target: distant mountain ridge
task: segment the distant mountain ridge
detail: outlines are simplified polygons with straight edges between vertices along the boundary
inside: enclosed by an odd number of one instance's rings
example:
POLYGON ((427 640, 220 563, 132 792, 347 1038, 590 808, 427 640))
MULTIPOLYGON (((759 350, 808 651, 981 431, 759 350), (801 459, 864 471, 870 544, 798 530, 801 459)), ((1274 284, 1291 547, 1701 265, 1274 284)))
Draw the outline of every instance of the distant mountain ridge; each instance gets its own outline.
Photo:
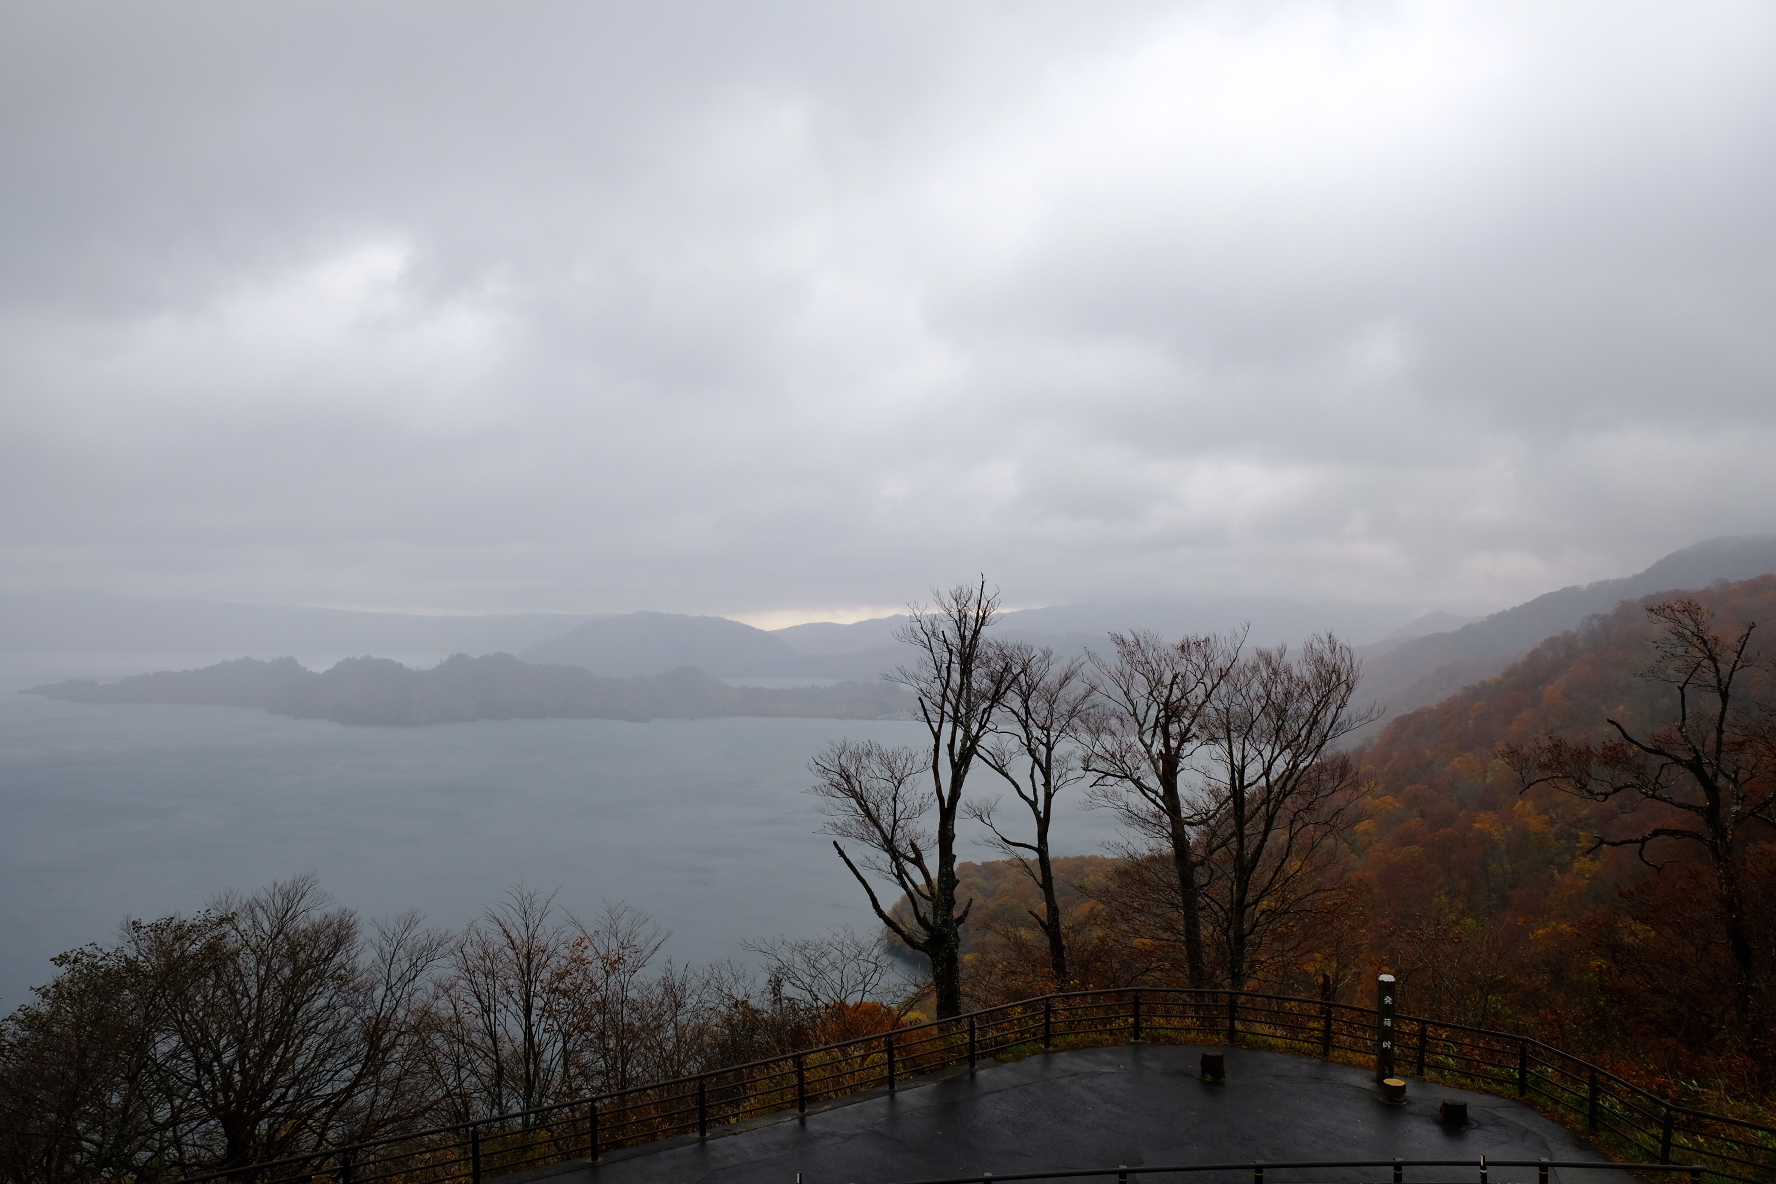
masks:
POLYGON ((0 652, 37 653, 221 652, 244 653, 465 653, 513 652, 596 618, 594 614, 544 614, 433 615, 215 601, 192 598, 132 598, 90 593, 0 593, 0 652))
POLYGON ((1704 588, 1720 580, 1734 582, 1776 572, 1776 535, 1716 537, 1669 554, 1633 576, 1562 588, 1451 631, 1358 648, 1364 659, 1363 694, 1381 703, 1389 717, 1438 702, 1471 684, 1495 675, 1550 637, 1577 629, 1588 616, 1612 612, 1620 602, 1668 591, 1704 588))
POLYGON ((690 665, 716 676, 790 677, 808 674, 806 658, 769 632, 727 618, 646 612, 639 612, 587 622, 561 635, 526 647, 521 654, 525 661, 575 665, 603 675, 619 677, 651 674, 690 665))
POLYGON ((593 718, 633 720, 758 716, 869 719, 895 718, 910 708, 907 695, 881 682, 787 689, 736 688, 690 667, 633 678, 602 678, 577 667, 529 664, 507 654, 472 657, 459 654, 428 670, 417 670, 388 659, 354 657, 317 674, 288 657, 267 661, 243 658, 195 670, 140 675, 104 686, 87 679, 38 686, 25 692, 80 703, 170 703, 252 707, 298 718, 325 719, 352 725, 418 725, 488 719, 593 718))
MULTIPOLYGON (((526 661, 573 664, 607 676, 632 676, 690 664, 716 675, 821 678, 872 678, 892 669, 907 657, 893 635, 908 620, 904 614, 846 624, 815 622, 767 632, 726 618, 639 612, 591 620, 562 635, 529 646, 520 654, 526 661)), ((1065 656, 1107 648, 1108 633, 1146 627, 1174 637, 1194 632, 1226 632, 1250 621, 1254 644, 1271 644, 1328 629, 1346 633, 1355 628, 1371 636, 1402 625, 1412 616, 1404 606, 1318 605, 1278 598, 1198 600, 1155 598, 1123 604, 1086 604, 1011 611, 1002 614, 996 635, 1050 646, 1065 656)))
MULTIPOLYGON (((896 615, 850 623, 816 622, 768 631, 721 617, 649 612, 598 615, 427 616, 191 601, 146 601, 90 596, 0 596, 0 651, 167 651, 306 654, 515 653, 532 664, 574 666, 603 677, 628 679, 691 666, 722 679, 874 680, 908 658, 892 636, 907 618, 896 615)), ((997 635, 1047 645, 1066 656, 1107 649, 1107 633, 1147 627, 1168 636, 1232 630, 1249 621, 1254 645, 1293 641, 1329 629, 1357 645, 1365 664, 1364 696, 1379 701, 1390 715, 1431 703, 1499 670, 1547 637, 1575 628, 1590 614, 1611 611, 1620 599, 1776 572, 1776 535, 1710 539, 1666 556, 1634 576, 1561 589, 1475 622, 1436 612, 1417 617, 1403 605, 1362 606, 1259 597, 1207 599, 1165 598, 1053 606, 1004 612, 997 635)))

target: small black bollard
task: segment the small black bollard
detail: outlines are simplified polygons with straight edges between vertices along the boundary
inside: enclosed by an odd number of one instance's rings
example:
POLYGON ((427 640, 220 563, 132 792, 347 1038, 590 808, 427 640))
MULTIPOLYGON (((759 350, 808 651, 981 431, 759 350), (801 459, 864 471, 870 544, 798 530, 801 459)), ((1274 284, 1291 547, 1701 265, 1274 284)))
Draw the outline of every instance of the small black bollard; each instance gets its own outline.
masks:
POLYGON ((1223 1053, 1215 1053, 1203 1052, 1201 1056, 1201 1080, 1212 1082, 1219 1082, 1225 1080, 1225 1057, 1223 1053))
POLYGON ((1382 1099, 1386 1103, 1396 1105, 1403 1105, 1406 1100, 1407 1083, 1404 1079, 1396 1077, 1389 1077, 1382 1080, 1380 1084, 1382 1099))
POLYGON ((1468 1106, 1466 1102, 1445 1100, 1440 1103, 1438 1114, 1438 1121, 1441 1126, 1450 1129, 1465 1129, 1469 1124, 1468 1106))

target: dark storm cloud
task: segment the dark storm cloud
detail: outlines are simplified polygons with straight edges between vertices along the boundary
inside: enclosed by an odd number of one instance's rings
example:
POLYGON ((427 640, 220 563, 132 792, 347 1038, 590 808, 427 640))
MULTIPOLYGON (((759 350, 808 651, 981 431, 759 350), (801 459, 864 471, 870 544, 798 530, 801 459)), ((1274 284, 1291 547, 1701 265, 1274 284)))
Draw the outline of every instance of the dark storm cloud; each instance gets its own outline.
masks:
POLYGON ((1774 436, 1776 17, 1764 6, 1304 4, 1072 6, 590 5, 13 5, 0 20, 0 129, 9 182, 0 193, 0 577, 13 586, 90 586, 316 602, 471 608, 665 608, 749 612, 895 604, 931 582, 985 568, 1020 602, 1167 593, 1259 592, 1487 608, 1557 584, 1619 573, 1702 536, 1770 529, 1774 436))

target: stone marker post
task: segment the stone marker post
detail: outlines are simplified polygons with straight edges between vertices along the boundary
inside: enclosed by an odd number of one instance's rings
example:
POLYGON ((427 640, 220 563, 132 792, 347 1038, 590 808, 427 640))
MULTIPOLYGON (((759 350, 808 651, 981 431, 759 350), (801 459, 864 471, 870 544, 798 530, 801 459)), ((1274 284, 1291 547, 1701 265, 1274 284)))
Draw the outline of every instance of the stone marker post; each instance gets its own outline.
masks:
POLYGON ((1378 1083, 1395 1076, 1395 1026, 1397 997, 1395 975, 1384 973, 1379 976, 1377 984, 1377 1027, 1375 1069, 1376 1079, 1378 1083))

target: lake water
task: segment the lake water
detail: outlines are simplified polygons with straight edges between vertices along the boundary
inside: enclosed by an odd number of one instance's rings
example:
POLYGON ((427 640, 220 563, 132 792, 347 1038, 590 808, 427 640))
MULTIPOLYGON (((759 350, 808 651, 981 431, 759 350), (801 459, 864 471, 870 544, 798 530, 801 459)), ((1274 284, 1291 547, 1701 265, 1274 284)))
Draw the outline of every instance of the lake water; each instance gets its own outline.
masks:
MULTIPOLYGON (((0 655, 0 1008, 9 1011, 52 975, 51 955, 88 942, 111 942, 120 919, 193 911, 220 889, 248 890, 309 870, 336 900, 374 917, 419 908, 437 925, 460 926, 516 883, 559 892, 560 905, 587 916, 603 901, 626 900, 673 934, 666 952, 683 963, 742 956, 739 940, 873 924, 865 899, 821 834, 819 801, 806 794, 809 759, 841 737, 915 743, 920 729, 910 723, 787 719, 485 721, 414 728, 351 727, 240 708, 139 704, 79 705, 15 693, 23 687, 73 677, 109 679, 158 669, 187 669, 236 655, 32 655, 0 655)), ((1103 812, 1067 812, 1057 831, 1058 853, 1096 853, 1115 830, 1103 812)), ((311 668, 325 668, 337 655, 298 655, 311 668)), ((436 656, 388 655, 422 665, 436 656)), ((993 858, 975 846, 963 858, 993 858)))

